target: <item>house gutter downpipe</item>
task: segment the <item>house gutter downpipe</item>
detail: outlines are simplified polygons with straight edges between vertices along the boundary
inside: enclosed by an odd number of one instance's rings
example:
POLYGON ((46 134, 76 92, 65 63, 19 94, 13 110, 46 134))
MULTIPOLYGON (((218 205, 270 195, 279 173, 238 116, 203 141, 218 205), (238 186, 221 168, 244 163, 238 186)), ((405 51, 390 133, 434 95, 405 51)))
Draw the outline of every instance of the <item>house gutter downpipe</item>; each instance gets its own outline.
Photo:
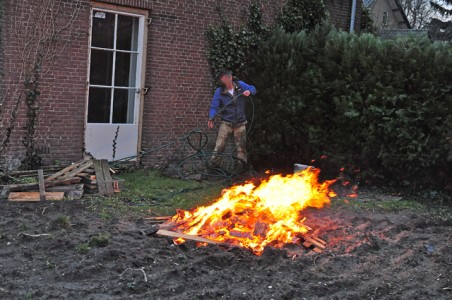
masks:
POLYGON ((354 33, 355 25, 356 14, 357 4, 357 0, 352 0, 351 20, 350 23, 350 33, 354 33))

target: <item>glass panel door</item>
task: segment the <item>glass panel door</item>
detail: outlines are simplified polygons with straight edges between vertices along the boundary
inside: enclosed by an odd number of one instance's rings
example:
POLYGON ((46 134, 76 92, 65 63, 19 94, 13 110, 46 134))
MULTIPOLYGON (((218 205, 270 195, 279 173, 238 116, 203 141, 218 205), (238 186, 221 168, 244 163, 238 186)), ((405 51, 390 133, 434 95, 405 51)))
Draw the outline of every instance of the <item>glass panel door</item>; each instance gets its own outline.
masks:
POLYGON ((98 11, 94 10, 93 15, 91 53, 90 76, 90 87, 88 107, 88 123, 121 124, 134 124, 136 120, 134 112, 136 93, 139 93, 140 89, 137 85, 137 60, 139 53, 138 49, 139 17, 121 15, 117 13, 98 11))
POLYGON ((98 9, 93 9, 92 14, 91 49, 90 64, 87 118, 86 149, 97 158, 119 159, 118 152, 123 156, 136 155, 138 138, 138 112, 140 99, 142 67, 141 69, 143 46, 144 16, 98 9))

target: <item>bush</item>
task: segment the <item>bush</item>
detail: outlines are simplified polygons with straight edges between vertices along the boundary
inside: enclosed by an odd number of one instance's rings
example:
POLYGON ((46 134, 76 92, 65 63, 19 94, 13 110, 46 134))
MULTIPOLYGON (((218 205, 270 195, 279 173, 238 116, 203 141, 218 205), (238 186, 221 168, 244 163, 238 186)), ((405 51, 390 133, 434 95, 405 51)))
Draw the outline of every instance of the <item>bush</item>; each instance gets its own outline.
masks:
POLYGON ((452 98, 451 93, 452 63, 451 46, 446 44, 432 44, 429 40, 409 39, 384 41, 368 33, 360 36, 336 31, 327 24, 310 32, 288 33, 277 29, 268 40, 260 45, 251 74, 252 81, 257 87, 255 128, 252 133, 256 163, 263 165, 288 166, 296 162, 308 162, 329 156, 321 167, 335 171, 344 166, 360 170, 360 174, 368 180, 390 182, 407 185, 445 185, 451 173, 452 98))
POLYGON ((277 19, 277 24, 283 28, 287 32, 298 32, 304 30, 310 31, 314 29, 318 25, 325 21, 327 17, 327 12, 326 7, 323 0, 288 0, 283 7, 281 12, 277 19))

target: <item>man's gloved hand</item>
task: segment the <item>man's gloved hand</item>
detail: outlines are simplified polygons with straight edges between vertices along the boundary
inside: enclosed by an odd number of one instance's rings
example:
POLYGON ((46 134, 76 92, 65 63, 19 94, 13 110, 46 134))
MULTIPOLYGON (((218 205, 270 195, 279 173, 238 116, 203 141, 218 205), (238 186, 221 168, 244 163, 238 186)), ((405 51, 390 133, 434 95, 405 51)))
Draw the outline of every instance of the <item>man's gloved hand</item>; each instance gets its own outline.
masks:
POLYGON ((210 129, 214 128, 214 120, 210 119, 208 121, 208 126, 210 129))

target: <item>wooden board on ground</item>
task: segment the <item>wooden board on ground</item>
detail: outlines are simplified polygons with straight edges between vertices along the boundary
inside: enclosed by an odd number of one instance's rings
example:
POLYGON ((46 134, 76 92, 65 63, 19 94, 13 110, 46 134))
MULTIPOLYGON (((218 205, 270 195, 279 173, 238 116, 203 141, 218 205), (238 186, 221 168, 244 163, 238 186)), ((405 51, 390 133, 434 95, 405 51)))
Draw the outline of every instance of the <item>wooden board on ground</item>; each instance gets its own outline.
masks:
POLYGON ((149 217, 143 218, 146 220, 168 220, 172 218, 172 216, 155 216, 153 217, 149 217))
POLYGON ((215 241, 210 239, 207 239, 202 237, 185 234, 161 229, 159 230, 158 230, 156 234, 159 235, 174 238, 182 238, 186 240, 189 240, 204 243, 219 245, 223 246, 232 247, 233 245, 215 241))
MULTIPOLYGON (((38 192, 11 192, 9 195, 8 200, 12 202, 40 202, 40 193, 38 192)), ((64 199, 64 192, 49 192, 47 193, 46 194, 46 200, 49 201, 60 201, 64 199)))
POLYGON ((110 196, 114 194, 113 185, 113 180, 110 173, 108 162, 107 160, 94 160, 93 164, 96 175, 97 186, 98 186, 100 196, 101 195, 105 195, 110 196))

